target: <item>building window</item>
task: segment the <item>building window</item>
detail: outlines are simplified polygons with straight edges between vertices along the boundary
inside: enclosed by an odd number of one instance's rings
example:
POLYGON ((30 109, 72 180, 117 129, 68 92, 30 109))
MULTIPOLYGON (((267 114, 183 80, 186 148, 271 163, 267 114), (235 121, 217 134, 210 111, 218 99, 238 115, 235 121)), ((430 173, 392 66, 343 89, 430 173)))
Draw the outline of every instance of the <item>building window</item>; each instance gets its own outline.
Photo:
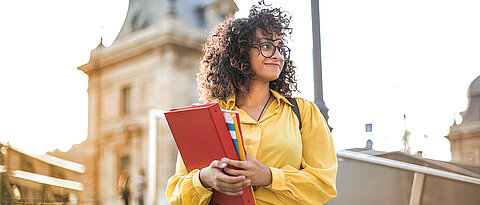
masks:
POLYGON ((207 26, 205 18, 205 9, 203 7, 199 7, 198 9, 197 7, 196 14, 197 20, 199 24, 199 26, 203 27, 204 29, 207 26))
POLYGON ((30 159, 29 159, 26 157, 22 156, 20 160, 20 170, 28 172, 34 172, 34 166, 30 159))
POLYGON ((62 179, 66 179, 64 172, 59 168, 52 165, 51 167, 50 165, 50 176, 56 178, 62 179))
POLYGON ((132 88, 130 87, 123 87, 121 92, 121 111, 122 115, 128 115, 132 113, 132 106, 133 102, 132 93, 132 88))
POLYGON ((3 153, 0 153, 0 165, 5 165, 5 157, 3 153))

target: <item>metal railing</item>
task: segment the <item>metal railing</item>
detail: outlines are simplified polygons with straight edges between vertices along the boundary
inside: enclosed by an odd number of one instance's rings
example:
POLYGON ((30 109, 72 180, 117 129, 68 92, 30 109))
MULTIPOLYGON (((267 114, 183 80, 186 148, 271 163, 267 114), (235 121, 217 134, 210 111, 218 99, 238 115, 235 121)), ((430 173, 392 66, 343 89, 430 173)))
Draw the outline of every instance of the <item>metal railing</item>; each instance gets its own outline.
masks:
POLYGON ((346 158, 379 165, 410 171, 414 172, 413 180, 411 190, 410 196, 409 205, 420 205, 423 193, 423 188, 425 180, 426 175, 430 175, 444 178, 477 185, 480 185, 480 178, 472 177, 450 172, 427 167, 408 163, 374 156, 361 153, 344 150, 340 151, 337 151, 337 156, 342 158, 346 158))
POLYGON ((374 156, 356 152, 343 150, 341 151, 337 151, 337 156, 356 160, 363 161, 385 166, 392 167, 415 172, 422 173, 429 175, 437 176, 441 177, 469 183, 480 185, 480 179, 450 172, 422 166, 393 160, 374 156))

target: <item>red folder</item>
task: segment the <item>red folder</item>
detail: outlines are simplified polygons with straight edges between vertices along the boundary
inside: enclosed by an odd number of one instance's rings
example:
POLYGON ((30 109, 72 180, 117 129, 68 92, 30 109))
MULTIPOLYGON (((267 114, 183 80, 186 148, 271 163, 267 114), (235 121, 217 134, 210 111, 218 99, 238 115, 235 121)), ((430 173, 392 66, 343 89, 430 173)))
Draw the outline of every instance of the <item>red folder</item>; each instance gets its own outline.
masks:
MULTIPOLYGON (((210 104, 197 105, 181 108, 173 109, 165 113, 165 116, 179 151, 185 164, 187 171, 189 172, 195 169, 201 169, 210 165, 213 160, 219 160, 224 157, 236 160, 239 160, 224 118, 220 107, 218 103, 208 103, 210 104)), ((237 197, 229 196, 214 190, 213 195, 210 201, 210 205, 251 205, 255 204, 254 197, 250 187, 246 187, 243 191, 243 195, 237 197)))

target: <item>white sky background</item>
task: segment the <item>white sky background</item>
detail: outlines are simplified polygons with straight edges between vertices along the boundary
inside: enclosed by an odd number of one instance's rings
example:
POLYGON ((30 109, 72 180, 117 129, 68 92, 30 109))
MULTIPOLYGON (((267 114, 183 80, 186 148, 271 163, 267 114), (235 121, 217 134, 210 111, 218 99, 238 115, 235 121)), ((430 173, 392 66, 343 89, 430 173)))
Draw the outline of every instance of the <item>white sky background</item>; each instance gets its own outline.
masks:
MULTIPOLYGON (((367 137, 373 138, 375 149, 388 151, 401 150, 404 127, 403 114, 407 115, 406 126, 411 133, 411 151, 423 150, 426 157, 450 161, 449 143, 444 137, 448 133, 454 117, 461 123, 460 112, 467 108, 467 90, 469 85, 480 73, 480 2, 472 0, 411 0, 397 1, 373 0, 357 1, 353 0, 331 1, 320 1, 320 10, 324 97, 329 113, 336 149, 364 147, 367 137), (365 123, 373 123, 373 132, 367 136, 364 127, 365 123)), ((101 35, 105 45, 110 46, 122 26, 128 6, 128 0, 31 1, 5 1, 0 8, 0 23, 3 29, 0 33, 0 142, 9 142, 15 147, 32 154, 40 154, 56 148, 66 151, 74 144, 84 141, 87 135, 88 92, 88 76, 76 68, 88 62, 90 53, 98 44, 101 35)), ((283 8, 293 14, 292 23, 293 30, 292 39, 288 45, 292 50, 292 58, 298 67, 300 96, 313 100, 312 56, 310 1, 275 0, 266 2, 283 8)), ((245 16, 254 1, 236 1, 240 11, 237 16, 245 16)))

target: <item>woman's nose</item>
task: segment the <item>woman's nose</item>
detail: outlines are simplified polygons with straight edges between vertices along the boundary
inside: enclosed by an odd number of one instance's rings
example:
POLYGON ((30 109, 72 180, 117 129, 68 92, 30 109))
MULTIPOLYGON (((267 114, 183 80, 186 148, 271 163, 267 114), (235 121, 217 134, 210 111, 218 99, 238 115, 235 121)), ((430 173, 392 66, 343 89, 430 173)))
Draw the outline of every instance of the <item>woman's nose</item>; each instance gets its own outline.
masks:
POLYGON ((281 60, 285 57, 281 54, 280 50, 281 49, 276 47, 275 50, 274 55, 271 57, 277 59, 281 60))

